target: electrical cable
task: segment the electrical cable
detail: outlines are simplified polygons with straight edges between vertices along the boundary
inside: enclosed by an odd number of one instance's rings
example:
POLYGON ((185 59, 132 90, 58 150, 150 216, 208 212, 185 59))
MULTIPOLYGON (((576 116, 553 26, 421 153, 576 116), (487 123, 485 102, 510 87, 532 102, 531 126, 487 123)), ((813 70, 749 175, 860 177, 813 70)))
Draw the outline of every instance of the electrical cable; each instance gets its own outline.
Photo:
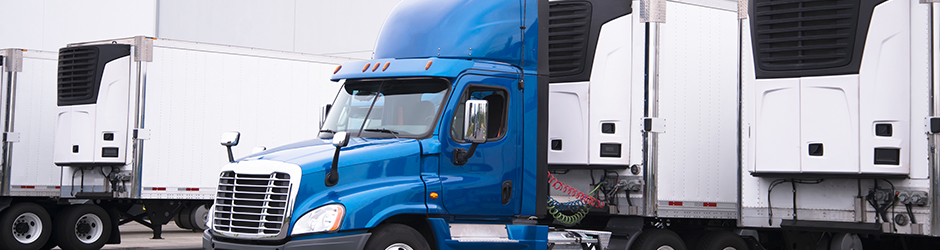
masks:
POLYGON ((917 224, 916 220, 912 211, 912 207, 911 204, 905 204, 906 209, 908 214, 909 215, 911 224, 917 224))
MULTIPOLYGON (((562 203, 556 200, 549 196, 548 199, 548 210, 551 215, 561 224, 570 226, 579 223, 587 214, 590 209, 590 205, 579 200, 562 203), (562 210, 571 211, 572 208, 577 208, 573 215, 567 215, 561 212, 562 210), (580 208, 575 207, 577 203, 581 203, 580 208), (560 209, 555 207, 560 207, 566 209, 560 209)), ((596 188, 587 195, 590 195, 599 189, 599 184, 596 188)))
MULTIPOLYGON (((774 187, 780 184, 788 182, 794 182, 794 205, 795 203, 795 184, 818 184, 824 181, 824 179, 807 180, 795 179, 778 179, 773 181, 769 185, 767 197, 768 209, 768 225, 772 225, 773 211, 771 199, 771 193, 774 187)), ((796 207, 794 207, 794 219, 796 212, 796 207)))

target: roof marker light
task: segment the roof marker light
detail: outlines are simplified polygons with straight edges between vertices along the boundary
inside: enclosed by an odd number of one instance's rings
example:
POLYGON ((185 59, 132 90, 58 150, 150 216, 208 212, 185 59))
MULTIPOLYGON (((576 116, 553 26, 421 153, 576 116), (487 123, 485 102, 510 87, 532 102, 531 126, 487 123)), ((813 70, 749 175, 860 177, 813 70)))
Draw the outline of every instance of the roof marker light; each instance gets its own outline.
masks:
POLYGON ((333 74, 336 74, 342 67, 342 65, 338 65, 334 71, 333 74))
POLYGON ((376 63, 372 69, 373 73, 374 72, 378 69, 381 64, 382 63, 376 63))
POLYGON ((365 65, 364 66, 362 70, 362 72, 365 72, 371 65, 372 64, 368 63, 365 65))
POLYGON ((383 68, 383 71, 386 71, 390 64, 390 62, 386 62, 383 68))
POLYGON ((433 61, 428 61, 426 65, 425 70, 428 70, 432 64, 433 61))

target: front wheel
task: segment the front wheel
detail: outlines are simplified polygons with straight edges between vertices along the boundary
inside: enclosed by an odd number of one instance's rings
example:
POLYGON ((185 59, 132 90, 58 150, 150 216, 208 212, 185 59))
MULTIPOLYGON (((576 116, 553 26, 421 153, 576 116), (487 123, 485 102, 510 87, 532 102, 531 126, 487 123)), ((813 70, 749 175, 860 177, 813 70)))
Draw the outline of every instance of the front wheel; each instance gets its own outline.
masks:
POLYGON ((5 210, 0 216, 0 249, 21 249, 30 250, 41 249, 49 240, 52 229, 52 221, 50 216, 44 208, 34 203, 19 203, 5 210))
POLYGON ((421 233, 408 226, 400 224, 389 224, 378 227, 374 230, 365 247, 365 250, 426 250, 431 249, 421 233))
POLYGON ((642 233, 639 235, 631 249, 636 250, 685 250, 687 249, 680 237, 675 233, 669 230, 661 229, 644 229, 642 233))
POLYGON ((109 238, 111 233, 111 223, 110 218, 104 209, 96 205, 88 204, 68 207, 59 213, 55 223, 56 236, 56 241, 63 250, 94 250, 102 248, 109 238))

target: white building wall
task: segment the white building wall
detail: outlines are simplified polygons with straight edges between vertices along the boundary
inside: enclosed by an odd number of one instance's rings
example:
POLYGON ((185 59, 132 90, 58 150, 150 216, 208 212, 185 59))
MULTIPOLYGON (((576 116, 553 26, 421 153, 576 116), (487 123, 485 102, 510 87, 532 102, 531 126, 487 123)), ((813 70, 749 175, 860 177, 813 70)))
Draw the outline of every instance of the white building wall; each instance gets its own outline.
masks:
POLYGON ((400 0, 362 0, 340 1, 269 0, 264 1, 235 0, 231 1, 215 0, 199 1, 165 0, 122 1, 116 0, 85 0, 77 1, 55 0, 0 0, 0 42, 0 48, 22 48, 55 51, 69 43, 90 41, 142 35, 173 39, 319 54, 326 54, 363 59, 370 59, 375 40, 387 15, 400 0))

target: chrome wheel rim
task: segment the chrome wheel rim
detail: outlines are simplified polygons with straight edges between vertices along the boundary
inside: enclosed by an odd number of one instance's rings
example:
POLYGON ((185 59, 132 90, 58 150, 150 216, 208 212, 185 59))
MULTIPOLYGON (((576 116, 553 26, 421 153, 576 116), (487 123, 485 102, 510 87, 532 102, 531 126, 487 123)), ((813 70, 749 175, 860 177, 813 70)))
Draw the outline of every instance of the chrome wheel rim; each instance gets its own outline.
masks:
POLYGON ((191 222, 191 226, 195 229, 201 229, 203 230, 208 228, 207 221, 208 223, 209 211, 203 206, 199 206, 191 211, 195 215, 191 217, 194 219, 191 222))
POLYGON ((12 228, 12 232, 14 237, 19 243, 24 244, 29 244, 34 242, 38 239, 42 232, 42 222, 36 214, 32 213, 23 213, 18 216, 14 221, 12 228))
POLYGON ((74 232, 77 239, 83 243, 90 244, 96 242, 101 236, 103 231, 101 219, 97 215, 93 214, 85 214, 80 217, 76 223, 74 232))
POLYGON ((660 246, 660 247, 656 249, 658 250, 676 250, 673 247, 666 245, 662 246, 660 246))
POLYGON ((414 250, 413 248, 408 245, 404 243, 395 243, 386 248, 385 250, 414 250))

